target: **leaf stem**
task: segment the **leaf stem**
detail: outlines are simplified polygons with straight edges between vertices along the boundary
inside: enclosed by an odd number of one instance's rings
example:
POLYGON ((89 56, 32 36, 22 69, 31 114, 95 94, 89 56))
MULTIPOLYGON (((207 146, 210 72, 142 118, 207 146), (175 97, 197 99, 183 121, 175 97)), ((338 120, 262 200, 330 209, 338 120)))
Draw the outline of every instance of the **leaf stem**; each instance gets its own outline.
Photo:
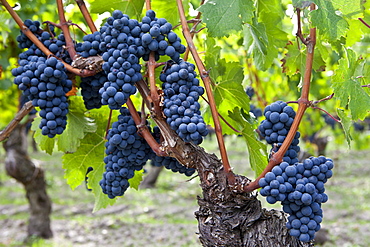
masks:
MULTIPOLYGON (((186 19, 182 2, 182 0, 177 0, 178 9, 182 26, 182 31, 195 62, 200 74, 201 79, 202 79, 206 89, 207 96, 209 100, 212 115, 215 126, 215 130, 217 138, 223 165, 224 169, 226 173, 232 174, 232 170, 229 163, 225 145, 223 138, 222 130, 219 118, 218 117, 218 112, 216 106, 215 100, 213 94, 210 84, 211 84, 209 74, 205 68, 198 54, 193 41, 186 19)), ((234 176, 228 176, 230 184, 235 184, 234 176)))
MULTIPOLYGON (((168 155, 162 150, 161 146, 155 139, 150 132, 144 121, 144 123, 143 123, 141 118, 138 113, 133 103, 130 98, 129 98, 126 103, 127 106, 134 121, 137 126, 138 132, 147 142, 154 152, 159 156, 164 156, 168 155)), ((144 112, 140 113, 143 114, 143 113, 144 112)))
MULTIPOLYGON (((198 20, 198 21, 193 23, 192 31, 193 30, 194 30, 201 21, 200 18, 202 13, 199 10, 198 13, 196 17, 194 18, 198 20)), ((188 60, 189 52, 190 51, 189 47, 186 47, 186 49, 183 60, 186 61, 188 60)), ((195 32, 191 32, 191 37, 193 40, 195 33, 195 32)), ((202 0, 200 4, 200 6, 204 4, 204 0, 202 0)))
POLYGON ((81 12, 84 17, 85 21, 86 19, 87 24, 89 27, 92 33, 96 32, 97 30, 97 29, 87 8, 84 1, 82 0, 75 0, 77 4, 80 9, 81 12))
POLYGON ((366 27, 370 28, 370 25, 363 20, 362 18, 358 18, 366 27))
MULTIPOLYGON (((301 92, 301 96, 298 100, 298 109, 292 125, 289 131, 287 136, 282 145, 278 151, 272 155, 267 166, 257 179, 249 184, 243 188, 243 192, 250 192, 260 187, 258 183, 261 178, 264 177, 267 172, 271 171, 273 167, 281 163, 284 155, 288 149, 290 145, 293 140, 301 121, 305 111, 311 104, 308 98, 309 96, 310 84, 312 72, 312 68, 314 55, 314 49, 316 42, 316 28, 310 28, 310 34, 307 40, 307 50, 306 65, 303 82, 303 87, 301 92)), ((310 9, 312 12, 315 8, 315 4, 311 4, 310 9)))
MULTIPOLYGON (((0 0, 1 2, 18 25, 23 33, 48 57, 49 56, 54 56, 54 54, 49 51, 43 44, 42 42, 38 40, 36 36, 25 26, 23 22, 6 0, 0 0)), ((82 77, 92 76, 96 74, 96 72, 95 71, 87 70, 81 70, 77 69, 66 63, 62 60, 60 58, 56 57, 58 59, 62 62, 67 70, 72 73, 76 75, 78 75, 82 77)))
POLYGON ((61 0, 57 0, 57 5, 59 18, 60 24, 58 25, 60 25, 64 35, 66 44, 66 48, 71 58, 74 59, 77 53, 76 52, 75 48, 70 32, 68 23, 66 20, 64 13, 63 1, 61 0))
POLYGON ((11 133, 14 129, 25 116, 31 112, 34 107, 31 101, 27 101, 23 106, 18 112, 14 118, 7 126, 3 131, 0 131, 0 142, 3 141, 10 136, 11 133))

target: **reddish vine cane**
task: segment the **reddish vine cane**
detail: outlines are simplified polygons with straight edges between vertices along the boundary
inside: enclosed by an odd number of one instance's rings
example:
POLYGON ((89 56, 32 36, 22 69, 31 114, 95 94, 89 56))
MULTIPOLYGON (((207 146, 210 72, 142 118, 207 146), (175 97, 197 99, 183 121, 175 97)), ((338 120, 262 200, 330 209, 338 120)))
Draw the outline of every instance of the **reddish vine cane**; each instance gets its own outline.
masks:
MULTIPOLYGON (((258 183, 261 178, 264 177, 267 172, 271 171, 273 167, 281 163, 284 155, 288 149, 296 133, 304 113, 309 106, 311 106, 311 103, 308 98, 309 96, 310 85, 312 70, 314 54, 314 49, 316 42, 316 28, 310 28, 310 35, 305 41, 307 48, 306 66, 304 75, 302 93, 301 91, 301 96, 298 100, 298 108, 296 116, 291 127, 287 136, 278 152, 274 153, 271 157, 267 166, 257 179, 252 182, 243 188, 243 192, 251 192, 256 189, 260 187, 258 183)), ((311 11, 315 10, 315 4, 311 4, 310 9, 311 11)))
MULTIPOLYGON (((20 28, 23 33, 47 56, 54 56, 54 54, 49 51, 43 44, 42 42, 38 40, 36 36, 26 27, 21 19, 9 4, 6 0, 0 0, 3 5, 7 10, 12 17, 16 22, 20 28)), ((73 67, 60 59, 60 60, 68 71, 76 75, 78 75, 82 77, 92 76, 96 74, 96 71, 90 70, 81 70, 73 67)))
POLYGON ((222 130, 215 101, 211 87, 211 81, 208 73, 204 65, 199 56, 194 44, 187 22, 185 15, 184 8, 181 0, 177 0, 177 3, 182 27, 182 31, 188 45, 188 47, 192 55, 200 74, 200 76, 204 84, 209 102, 210 107, 215 127, 215 131, 222 160, 224 170, 227 174, 229 184, 233 186, 236 182, 235 177, 230 166, 223 137, 222 130))

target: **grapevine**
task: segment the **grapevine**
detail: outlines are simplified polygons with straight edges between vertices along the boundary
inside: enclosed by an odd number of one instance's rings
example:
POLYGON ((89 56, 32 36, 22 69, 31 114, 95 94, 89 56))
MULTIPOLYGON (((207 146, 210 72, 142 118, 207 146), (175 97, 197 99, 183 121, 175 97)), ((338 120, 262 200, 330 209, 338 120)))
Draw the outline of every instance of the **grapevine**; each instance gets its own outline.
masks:
MULTIPOLYGON (((152 8, 150 0, 141 1, 125 1, 116 10, 107 2, 110 13, 97 28, 83 0, 76 0, 90 33, 66 18, 63 1, 57 0, 58 22, 21 19, 14 8, 5 0, 1 0, 2 5, 14 19, 21 31, 15 39, 20 50, 15 67, 11 72, 13 81, 21 92, 26 102, 12 122, 0 134, 1 142, 7 138, 18 123, 33 109, 37 110, 35 137, 43 149, 50 153, 57 149, 64 152, 63 161, 67 181, 74 190, 83 179, 96 198, 95 210, 106 207, 125 194, 129 187, 137 188, 146 165, 163 166, 171 171, 199 178, 203 194, 198 200, 200 208, 196 214, 200 230, 199 239, 204 246, 246 246, 246 236, 251 236, 251 243, 259 239, 266 246, 276 246, 276 240, 287 246, 309 246, 319 230, 323 219, 322 205, 328 200, 324 185, 333 174, 333 160, 324 156, 299 160, 301 132, 305 141, 307 132, 300 124, 308 108, 321 110, 326 123, 332 127, 329 131, 340 131, 333 123, 341 123, 345 131, 345 138, 350 142, 349 125, 366 132, 364 125, 349 124, 350 120, 366 119, 370 103, 366 78, 367 65, 357 49, 350 46, 358 37, 347 32, 355 20, 367 26, 364 9, 368 9, 366 3, 358 4, 356 15, 354 10, 344 10, 337 1, 293 3, 297 24, 296 42, 284 28, 287 15, 283 10, 284 3, 256 4, 252 1, 228 4, 222 1, 203 1, 183 6, 183 0, 177 0, 167 4, 178 9, 178 16, 167 15, 157 5, 152 8), (235 173, 230 164, 224 141, 227 135, 237 135, 245 140, 251 166, 256 175, 254 181, 235 173), (205 151, 201 146, 210 131, 215 131, 221 160, 205 151), (254 192, 258 188, 269 204, 281 202, 283 213, 262 210, 254 192), (300 92, 287 93, 287 98, 294 94, 298 99, 293 100, 271 94, 285 81, 291 90, 299 84, 300 92), (331 99, 338 100, 333 103, 339 109, 332 115, 317 105, 331 99), (324 27, 335 17, 348 24, 348 28, 338 25, 335 32, 324 27), (331 92, 320 92, 325 78, 330 78, 331 92), (276 226, 282 238, 273 239, 267 233, 276 226), (356 94, 364 101, 363 110, 353 98, 356 94), (333 77, 320 73, 326 65, 332 73, 333 77), (283 76, 267 78, 266 73, 273 76, 276 71, 282 72, 283 76), (321 93, 321 101, 308 99, 321 93), (198 12, 193 18, 189 6, 198 12), (293 111, 292 103, 298 103, 297 111, 293 111), (316 48, 316 29, 320 38, 316 48), (307 38, 301 30, 310 30, 307 38), (333 10, 324 4, 333 4, 333 10), (302 29, 302 22, 309 27, 302 29), (257 127, 259 118, 264 118, 257 127), (266 106, 262 113, 260 106, 266 106)), ((100 14, 99 3, 91 3, 91 10, 100 14)))

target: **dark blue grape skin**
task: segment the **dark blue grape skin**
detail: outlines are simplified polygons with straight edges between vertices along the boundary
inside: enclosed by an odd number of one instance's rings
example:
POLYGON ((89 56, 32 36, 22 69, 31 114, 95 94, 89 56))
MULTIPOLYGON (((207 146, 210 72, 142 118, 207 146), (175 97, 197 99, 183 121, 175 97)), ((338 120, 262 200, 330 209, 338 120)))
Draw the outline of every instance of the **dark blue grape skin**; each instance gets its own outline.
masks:
POLYGON ((67 121, 68 106, 67 99, 64 95, 72 88, 72 83, 68 78, 63 64, 54 57, 47 58, 34 55, 30 55, 29 50, 28 50, 22 54, 26 54, 27 59, 20 59, 21 68, 13 69, 12 73, 15 77, 14 82, 23 92, 26 97, 31 101, 34 106, 40 107, 40 116, 43 118, 39 125, 42 134, 52 138, 56 135, 62 133, 66 127, 67 121), (23 68, 29 68, 26 70, 23 68), (57 77, 54 76, 55 73, 57 77))
POLYGON ((316 232, 320 229, 320 225, 323 216, 321 206, 321 204, 327 201, 328 197, 324 192, 324 183, 322 180, 326 181, 332 174, 328 174, 328 171, 332 172, 333 164, 332 160, 323 156, 317 158, 311 157, 302 163, 289 164, 283 161, 280 165, 274 167, 271 172, 266 173, 265 177, 259 180, 259 184, 262 188, 260 194, 266 197, 267 202, 273 204, 281 200, 283 207, 283 211, 289 214, 287 226, 291 235, 305 242, 311 241, 314 237, 316 232), (313 175, 308 178, 303 175, 308 171, 317 170, 319 166, 322 169, 317 175, 313 175), (315 176, 316 180, 311 178, 315 176), (314 183, 311 181, 317 181, 314 183))
MULTIPOLYGON (((173 172, 178 172, 187 176, 190 176, 194 174, 195 170, 194 168, 189 168, 185 166, 178 162, 175 158, 164 156, 157 156, 153 151, 150 156, 151 161, 152 165, 157 166, 163 166, 167 169, 171 170, 173 172)), ((161 136, 159 128, 155 126, 152 133, 153 136, 158 143, 160 142, 160 138, 161 136)))
POLYGON ((196 144, 200 144, 205 136, 208 134, 208 130, 200 113, 200 104, 197 102, 199 98, 200 93, 204 93, 203 88, 199 86, 199 81, 196 77, 196 74, 194 70, 194 65, 181 60, 180 63, 170 62, 165 66, 159 79, 163 82, 162 87, 164 94, 164 113, 167 118, 167 122, 173 130, 175 130, 179 136, 187 142, 192 142, 196 144))
POLYGON ((105 152, 107 156, 104 159, 106 171, 103 173, 103 177, 99 184, 101 186, 103 193, 108 195, 108 197, 112 199, 118 196, 122 196, 130 185, 128 180, 134 176, 134 170, 141 170, 149 158, 151 150, 146 141, 136 133, 137 131, 136 125, 127 108, 122 107, 120 110, 120 114, 117 121, 112 124, 112 128, 108 131, 107 140, 105 144, 106 149, 105 152))

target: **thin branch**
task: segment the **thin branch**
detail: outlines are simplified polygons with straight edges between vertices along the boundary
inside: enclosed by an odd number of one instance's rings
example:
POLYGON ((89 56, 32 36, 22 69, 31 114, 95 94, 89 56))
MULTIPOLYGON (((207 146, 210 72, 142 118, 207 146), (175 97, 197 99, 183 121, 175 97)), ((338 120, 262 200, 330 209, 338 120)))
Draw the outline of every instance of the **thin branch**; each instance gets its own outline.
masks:
MULTIPOLYGON (((86 35, 87 34, 78 24, 74 23, 71 21, 67 21, 67 24, 71 26, 75 26, 86 35)), ((61 29, 61 25, 50 21, 44 21, 43 24, 48 24, 56 27, 61 29)))
MULTIPOLYGON (((191 36, 192 40, 195 34, 194 29, 195 31, 195 28, 199 25, 197 24, 201 23, 200 16, 201 18, 201 12, 198 12, 198 13, 195 19, 199 20, 196 22, 194 22, 191 32, 191 36)), ((189 51, 190 51, 189 47, 186 47, 186 50, 183 58, 185 62, 186 61, 188 60, 189 51)), ((204 4, 204 0, 202 0, 200 4, 200 6, 204 4)))
MULTIPOLYGON (((161 130, 161 134, 163 138, 162 146, 167 154, 166 156, 174 157, 182 164, 186 165, 188 167, 195 168, 196 164, 193 162, 197 159, 190 154, 194 154, 191 152, 189 152, 189 149, 197 149, 197 146, 192 143, 186 143, 177 135, 175 131, 170 128, 165 119, 163 115, 150 115, 160 129, 161 130)), ((153 104, 150 93, 150 90, 147 84, 144 80, 139 80, 141 81, 136 82, 136 86, 146 105, 148 109, 151 109, 153 104)))
POLYGON ((337 122, 341 122, 341 121, 337 119, 328 112, 325 110, 319 107, 316 107, 312 106, 313 109, 317 109, 324 112, 331 118, 335 121, 337 122))
MULTIPOLYGON (((232 130, 238 133, 240 133, 242 132, 238 130, 233 127, 219 112, 218 115, 221 119, 222 119, 225 124, 229 126, 232 130)), ((205 100, 208 105, 210 105, 208 100, 202 95, 201 98, 202 96, 203 100, 205 100)))
POLYGON ((145 0, 146 6, 146 10, 150 10, 151 8, 151 0, 145 0))
POLYGON ((370 25, 365 22, 362 18, 358 18, 366 27, 370 28, 370 25))
MULTIPOLYGON (((267 166, 257 179, 246 186, 243 189, 244 192, 250 192, 260 187, 258 183, 261 178, 264 177, 267 172, 271 171, 273 167, 281 163, 284 155, 288 149, 290 145, 293 140, 298 128, 305 111, 311 104, 308 98, 309 94, 311 77, 312 72, 312 68, 314 53, 314 49, 316 42, 316 28, 311 28, 307 46, 307 50, 306 65, 301 96, 298 100, 298 109, 292 125, 287 136, 279 150, 275 153, 271 157, 267 166)), ((311 4, 310 9, 312 12, 315 8, 315 4, 311 4)))
POLYGON ((84 1, 82 0, 75 0, 84 18, 92 33, 93 33, 97 31, 97 29, 86 6, 84 1))
POLYGON ((166 152, 162 150, 161 146, 155 139, 150 132, 148 128, 145 123, 146 122, 142 123, 142 120, 139 115, 133 103, 130 98, 129 98, 126 103, 127 106, 134 121, 137 126, 138 130, 138 132, 147 142, 153 151, 159 156, 167 156, 166 152))
POLYGON ((195 62, 200 74, 201 79, 202 79, 206 89, 207 96, 209 100, 212 115, 215 126, 215 130, 217 138, 223 165, 225 172, 233 175, 228 177, 230 184, 235 184, 235 178, 232 173, 232 170, 230 166, 226 150, 225 144, 223 139, 222 128, 218 117, 218 113, 212 90, 209 84, 211 84, 209 74, 205 68, 198 54, 193 41, 186 19, 182 2, 182 0, 177 0, 178 9, 182 26, 182 31, 195 62))
POLYGON ((66 44, 66 48, 68 52, 70 57, 73 59, 75 58, 77 53, 76 54, 75 46, 72 39, 69 28, 68 22, 66 21, 64 13, 63 0, 56 0, 57 4, 59 19, 61 27, 62 30, 64 35, 66 44))
POLYGON ((31 101, 27 101, 23 106, 18 112, 14 118, 7 126, 4 130, 0 132, 0 142, 3 141, 9 137, 11 133, 14 129, 24 117, 30 113, 34 107, 33 106, 31 101))
POLYGON ((150 86, 150 91, 152 102, 153 104, 151 109, 150 107, 151 114, 157 115, 161 115, 162 113, 162 111, 160 105, 160 97, 158 94, 158 90, 156 85, 155 76, 155 69, 157 64, 155 60, 155 52, 152 51, 149 55, 148 68, 148 74, 150 86))
POLYGON ((110 128, 112 116, 113 111, 111 108, 110 111, 107 124, 106 131, 105 139, 107 139, 108 132, 110 128))
MULTIPOLYGON (((6 0, 0 0, 1 2, 18 25, 23 33, 48 57, 49 56, 54 56, 54 54, 49 51, 43 44, 42 42, 38 40, 36 36, 25 26, 23 22, 6 0)), ((56 58, 60 61, 62 62, 67 70, 72 73, 79 76, 84 77, 92 76, 96 74, 96 71, 90 70, 81 70, 77 69, 66 63, 61 59, 57 57, 56 58)))
POLYGON ((298 24, 296 36, 300 39, 303 44, 307 45, 308 43, 308 42, 303 36, 301 26, 301 21, 300 14, 301 10, 298 8, 296 8, 297 14, 297 24, 298 24))
POLYGON ((332 99, 334 95, 334 93, 332 93, 332 94, 324 98, 313 102, 312 105, 315 105, 321 102, 332 99))

